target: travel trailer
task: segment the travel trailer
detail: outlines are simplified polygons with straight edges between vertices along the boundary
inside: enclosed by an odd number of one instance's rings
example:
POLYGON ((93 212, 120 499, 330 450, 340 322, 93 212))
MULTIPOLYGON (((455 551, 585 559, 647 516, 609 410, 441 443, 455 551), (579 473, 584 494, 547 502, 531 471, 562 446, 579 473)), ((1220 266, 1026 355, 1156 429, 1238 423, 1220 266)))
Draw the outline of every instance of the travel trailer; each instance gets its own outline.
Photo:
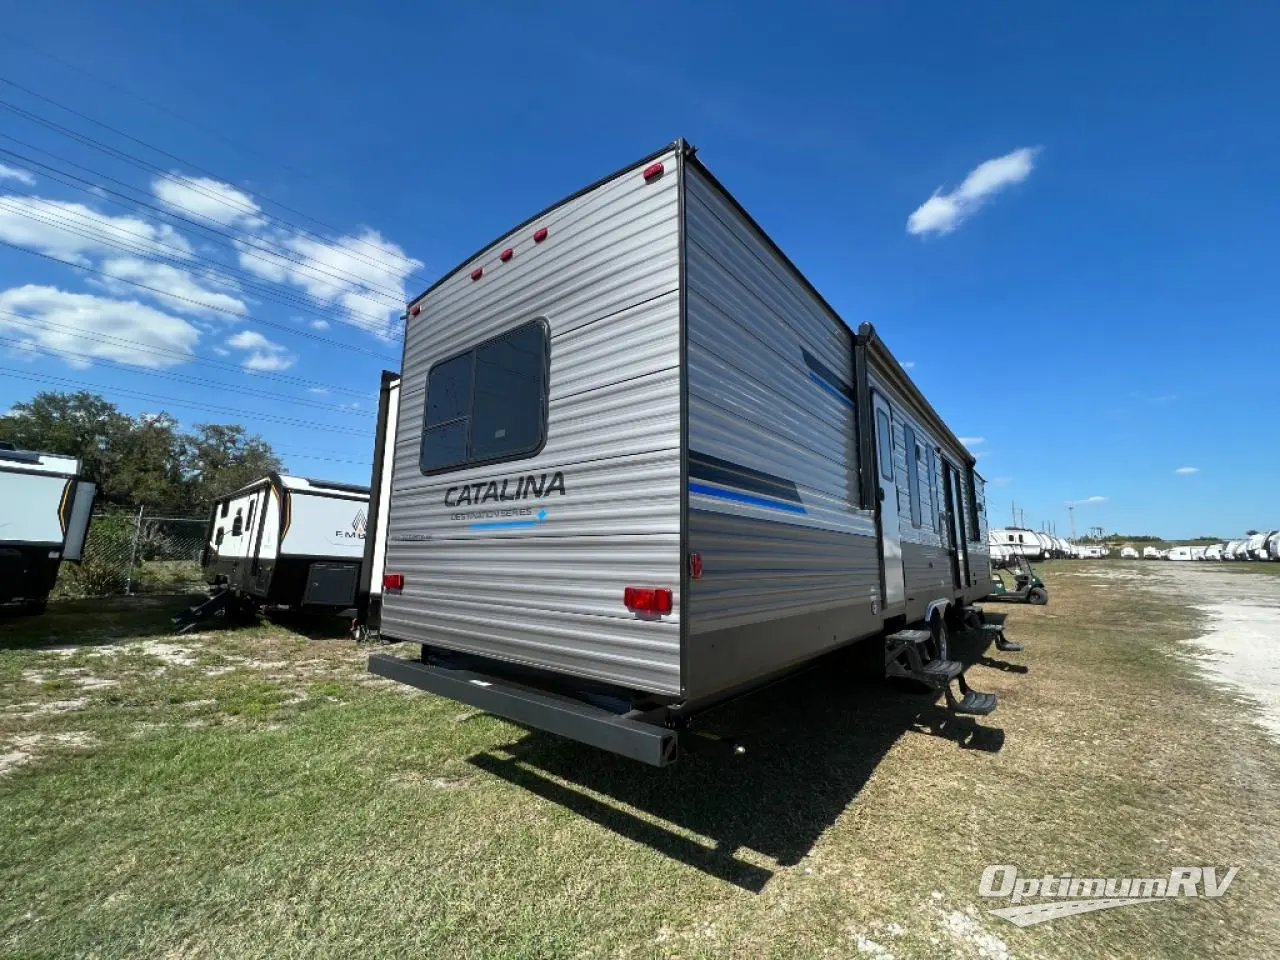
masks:
POLYGON ((1143 559, 1161 559, 1162 557, 1161 551, 1157 548, 1150 546, 1143 547, 1142 556, 1143 559))
POLYGON ((1121 559, 1135 559, 1139 558, 1138 551, 1132 547, 1124 547, 1121 551, 1121 559))
POLYGON ((1191 555, 1193 560, 1202 561, 1206 559, 1206 548, 1202 546, 1193 546, 1191 549, 1191 555))
POLYGON ((1205 548, 1204 560, 1221 560, 1225 545, 1221 543, 1213 544, 1205 548))
POLYGON ((0 447, 0 603, 21 602, 29 613, 43 613, 63 561, 79 562, 82 555, 96 491, 94 484, 80 479, 81 463, 76 457, 18 450, 7 443, 0 447))
POLYGON ((997 528, 989 531, 989 545, 997 545, 1006 546, 1020 553, 1031 561, 1039 562, 1048 558, 1048 550, 1038 534, 1028 529, 1022 528, 997 528))
POLYGON ((1267 547, 1268 559, 1275 561, 1280 559, 1280 531, 1276 531, 1268 538, 1267 547))
POLYGON ((538 728, 660 766, 678 758, 692 716, 859 640, 880 637, 886 674, 916 679, 960 713, 989 714, 996 698, 968 689, 961 664, 947 656, 948 625, 978 614, 965 606, 987 595, 991 583, 983 483, 969 454, 869 323, 852 331, 682 140, 541 212, 471 257, 407 305, 402 374, 384 376, 367 556, 371 574, 359 634, 421 645, 416 659, 375 654, 370 671, 538 728))
POLYGON ((1223 560, 1236 560, 1241 559, 1240 554, 1242 548, 1245 544, 1245 541, 1239 540, 1232 540, 1227 543, 1223 552, 1223 560))
POLYGON ((1190 561, 1193 559, 1192 548, 1187 546, 1175 546, 1168 549, 1167 559, 1173 561, 1190 561))
POLYGON ((364 552, 369 494, 369 487, 322 481, 273 473, 214 502, 203 560, 206 579, 218 589, 210 601, 175 619, 185 628, 206 616, 228 610, 247 613, 265 606, 313 612, 339 612, 354 607, 364 552))
POLYGON ((1277 531, 1264 531, 1250 536, 1245 549, 1250 560, 1270 560, 1268 544, 1271 536, 1277 531))

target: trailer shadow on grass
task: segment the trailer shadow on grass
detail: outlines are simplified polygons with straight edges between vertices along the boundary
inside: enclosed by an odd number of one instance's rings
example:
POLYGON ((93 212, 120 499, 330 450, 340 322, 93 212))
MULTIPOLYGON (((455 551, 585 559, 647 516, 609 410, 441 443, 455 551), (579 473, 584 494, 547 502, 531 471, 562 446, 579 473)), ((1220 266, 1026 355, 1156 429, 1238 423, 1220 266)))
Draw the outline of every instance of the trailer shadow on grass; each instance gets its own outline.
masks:
MULTIPOLYGON (((674 766, 656 769, 534 730, 504 748, 505 756, 487 752, 468 758, 473 765, 668 857, 755 893, 761 891, 775 872, 739 856, 739 850, 752 850, 784 867, 798 864, 859 793, 892 746, 906 733, 927 734, 952 741, 958 749, 997 752, 1004 746, 1004 730, 952 714, 928 696, 885 683, 866 658, 845 656, 821 661, 819 666, 722 707, 706 717, 702 727, 746 746, 745 756, 686 755, 674 766)), ((982 634, 969 634, 961 646, 966 662, 974 662, 986 652, 982 634)))

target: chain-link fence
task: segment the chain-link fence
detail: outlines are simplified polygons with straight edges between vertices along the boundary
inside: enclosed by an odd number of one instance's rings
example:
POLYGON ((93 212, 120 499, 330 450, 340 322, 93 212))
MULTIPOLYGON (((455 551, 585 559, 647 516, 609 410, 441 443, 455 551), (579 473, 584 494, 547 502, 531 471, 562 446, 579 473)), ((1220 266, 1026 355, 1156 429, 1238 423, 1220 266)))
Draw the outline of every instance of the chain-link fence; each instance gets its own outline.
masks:
POLYGON ((204 584, 200 562, 206 539, 207 517, 192 518, 148 516, 141 509, 137 514, 114 513, 95 515, 90 526, 81 563, 62 563, 54 595, 68 597, 86 597, 144 593, 178 593, 201 589, 204 584))

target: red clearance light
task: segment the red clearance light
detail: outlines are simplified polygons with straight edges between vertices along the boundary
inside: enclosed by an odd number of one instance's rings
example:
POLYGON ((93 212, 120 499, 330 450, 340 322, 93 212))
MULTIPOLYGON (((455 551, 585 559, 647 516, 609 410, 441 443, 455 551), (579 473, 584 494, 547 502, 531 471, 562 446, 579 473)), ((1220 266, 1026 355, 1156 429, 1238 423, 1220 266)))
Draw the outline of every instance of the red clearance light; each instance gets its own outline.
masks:
POLYGON ((472 281, 477 281, 482 277, 483 273, 483 267, 478 267, 471 272, 470 276, 472 281))
POLYGON ((624 591, 624 604, 630 610, 637 612, 664 614, 671 614, 673 607, 673 595, 671 589, 661 588, 654 589, 648 588, 627 587, 624 591))
POLYGON ((507 248, 501 252, 499 258, 501 262, 506 262, 512 259, 513 255, 513 248, 507 248))
POLYGON ((383 583, 384 589, 398 591, 403 590, 405 583, 405 575, 396 573, 384 574, 383 583))
POLYGON ((547 228, 543 227, 536 230, 533 236, 535 243, 541 243, 547 238, 548 232, 547 228))
POLYGON ((643 172, 643 177, 646 182, 651 181, 663 175, 665 168, 663 162, 657 162, 647 167, 643 172))
POLYGON ((691 579, 696 580, 701 579, 703 574, 703 561, 700 553, 694 552, 689 554, 689 569, 691 579))
POLYGON ((410 311, 410 315, 415 317, 419 315, 421 311, 420 305, 414 305, 410 311))

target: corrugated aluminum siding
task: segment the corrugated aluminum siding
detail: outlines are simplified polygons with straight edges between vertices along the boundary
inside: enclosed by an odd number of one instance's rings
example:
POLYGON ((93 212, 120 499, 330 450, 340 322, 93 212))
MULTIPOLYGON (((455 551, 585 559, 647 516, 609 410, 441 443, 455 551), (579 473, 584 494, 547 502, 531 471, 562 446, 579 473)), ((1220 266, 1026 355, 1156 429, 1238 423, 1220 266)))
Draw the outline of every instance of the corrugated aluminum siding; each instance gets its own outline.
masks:
POLYGON ((872 513, 858 509, 857 437, 852 392, 854 377, 851 333, 810 292, 742 214, 694 167, 686 175, 686 271, 690 481, 688 549, 703 556, 704 578, 690 583, 688 644, 716 644, 714 658, 691 649, 686 662, 714 675, 687 676, 689 692, 703 693, 760 676, 845 640, 879 594, 877 547, 872 513), (842 610, 840 636, 791 636, 786 622, 842 610), (768 643, 735 644, 732 632, 765 622, 776 623, 776 637, 768 643), (721 480, 700 480, 696 465, 699 455, 715 459, 721 480))
POLYGON ((423 313, 409 320, 389 511, 386 570, 406 575, 404 593, 385 595, 382 618, 384 634, 659 693, 680 693, 680 514, 681 420, 677 173, 674 154, 665 157, 666 175, 646 184, 637 167, 551 210, 533 224, 498 241, 419 301, 423 313), (550 395, 546 446, 533 458, 424 477, 419 464, 427 373, 434 363, 535 317, 545 317, 550 327, 550 395), (466 508, 450 508, 443 500, 450 486, 563 471, 566 494, 530 502, 548 513, 534 528, 472 530, 466 508), (626 585, 671 588, 676 610, 658 621, 640 619, 622 605, 626 585), (497 253, 508 246, 515 250, 511 262, 499 263, 497 253), (531 240, 538 227, 549 229, 543 244, 531 240), (483 264, 484 277, 472 282, 470 272, 483 264))

